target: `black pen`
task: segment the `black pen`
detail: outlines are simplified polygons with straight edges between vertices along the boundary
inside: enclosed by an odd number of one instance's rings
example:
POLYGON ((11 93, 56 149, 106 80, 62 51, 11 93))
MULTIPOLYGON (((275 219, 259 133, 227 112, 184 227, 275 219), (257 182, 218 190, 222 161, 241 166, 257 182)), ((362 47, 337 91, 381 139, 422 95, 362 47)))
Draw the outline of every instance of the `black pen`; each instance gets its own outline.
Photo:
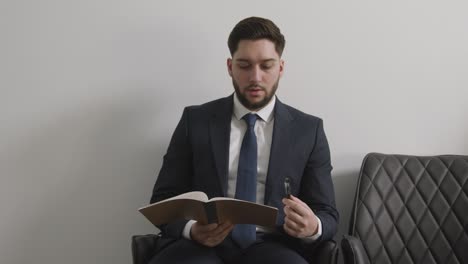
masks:
POLYGON ((291 192, 290 181, 289 177, 286 177, 284 181, 284 183, 285 193, 287 198, 291 198, 291 192))

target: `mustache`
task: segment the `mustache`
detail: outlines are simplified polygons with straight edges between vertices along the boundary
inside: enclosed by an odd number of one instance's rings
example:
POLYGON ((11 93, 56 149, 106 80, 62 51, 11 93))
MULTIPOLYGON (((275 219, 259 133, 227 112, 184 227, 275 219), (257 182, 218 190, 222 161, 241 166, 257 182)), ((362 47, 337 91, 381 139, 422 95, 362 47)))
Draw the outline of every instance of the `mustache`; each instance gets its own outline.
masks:
POLYGON ((259 84, 251 84, 247 86, 243 89, 247 89, 260 88, 263 90, 265 90, 267 89, 263 86, 259 84))

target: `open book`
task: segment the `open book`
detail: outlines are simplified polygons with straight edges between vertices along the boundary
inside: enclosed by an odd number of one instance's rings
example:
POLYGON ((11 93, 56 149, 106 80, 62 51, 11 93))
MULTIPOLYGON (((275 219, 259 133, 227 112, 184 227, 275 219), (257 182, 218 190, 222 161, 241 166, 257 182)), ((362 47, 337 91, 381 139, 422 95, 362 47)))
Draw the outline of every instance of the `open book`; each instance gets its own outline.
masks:
POLYGON ((190 220, 192 219, 204 224, 211 223, 216 223, 228 221, 234 224, 253 224, 266 227, 274 227, 276 222, 278 208, 225 197, 218 197, 209 199, 205 193, 196 191, 186 193, 164 200, 148 205, 138 210, 152 223, 157 226, 168 223, 175 220, 182 219, 190 220))

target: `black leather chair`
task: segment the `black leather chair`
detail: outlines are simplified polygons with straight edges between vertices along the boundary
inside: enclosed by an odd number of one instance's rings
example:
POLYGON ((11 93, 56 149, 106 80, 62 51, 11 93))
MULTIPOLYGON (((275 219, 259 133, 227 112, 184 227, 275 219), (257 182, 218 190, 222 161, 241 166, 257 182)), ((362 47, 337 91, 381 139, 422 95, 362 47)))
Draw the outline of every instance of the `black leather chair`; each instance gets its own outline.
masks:
POLYGON ((389 155, 372 153, 365 156, 359 177, 350 225, 349 234, 344 237, 341 243, 345 263, 376 263, 380 264, 393 263, 422 263, 426 264, 439 263, 449 264, 454 263, 468 263, 468 156, 447 155, 439 156, 421 156, 389 155))
MULTIPOLYGON (((152 257, 160 250, 158 247, 157 240, 159 237, 159 235, 151 234, 146 235, 136 235, 132 237, 132 248, 133 264, 147 264, 152 257)), ((325 241, 321 243, 311 253, 309 257, 315 261, 312 263, 336 264, 338 259, 338 252, 339 248, 335 241, 329 240, 331 241, 325 241)))

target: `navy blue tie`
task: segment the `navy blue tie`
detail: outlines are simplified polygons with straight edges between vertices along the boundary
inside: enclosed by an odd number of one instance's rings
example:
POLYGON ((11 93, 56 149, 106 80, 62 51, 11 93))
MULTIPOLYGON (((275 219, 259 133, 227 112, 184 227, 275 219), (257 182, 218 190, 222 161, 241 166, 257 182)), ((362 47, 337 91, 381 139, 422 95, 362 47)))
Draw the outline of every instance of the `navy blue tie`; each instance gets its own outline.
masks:
MULTIPOLYGON (((256 202, 257 163, 257 141, 254 129, 255 123, 258 115, 250 113, 243 117, 247 124, 247 129, 242 142, 239 158, 238 170, 236 188, 235 198, 252 202, 256 202)), ((249 224, 237 224, 234 228, 232 232, 233 239, 243 248, 245 248, 252 244, 256 239, 256 229, 255 225, 249 224)))

